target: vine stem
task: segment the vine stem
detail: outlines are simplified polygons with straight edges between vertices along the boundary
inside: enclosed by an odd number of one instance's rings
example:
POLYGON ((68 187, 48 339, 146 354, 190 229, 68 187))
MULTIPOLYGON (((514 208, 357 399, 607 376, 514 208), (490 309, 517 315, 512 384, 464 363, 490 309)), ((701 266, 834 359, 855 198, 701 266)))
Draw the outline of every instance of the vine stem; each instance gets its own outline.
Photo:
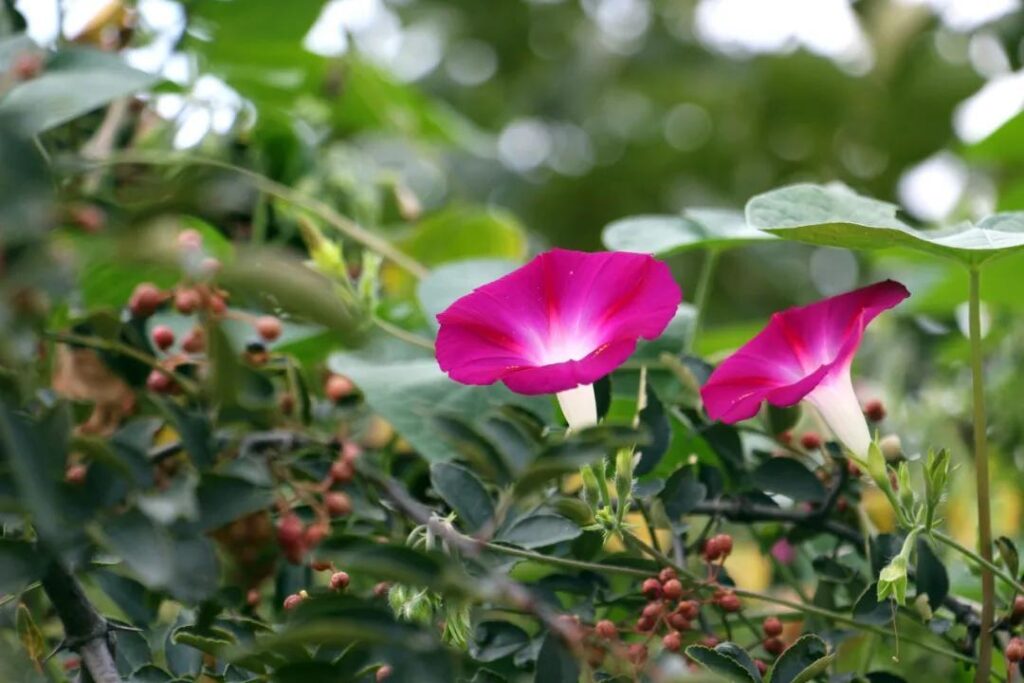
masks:
POLYGON ((317 216, 339 232, 404 269, 418 279, 425 277, 429 271, 423 264, 399 249, 390 242, 348 218, 340 214, 327 204, 254 171, 220 160, 193 155, 157 155, 135 152, 112 155, 105 159, 85 159, 86 168, 122 164, 141 164, 157 166, 167 166, 179 164, 203 165, 230 171, 246 177, 262 192, 304 208, 317 216))
POLYGON ((1024 585, 1016 581, 1013 576, 991 561, 986 559, 977 553, 960 544, 952 538, 944 534, 933 529, 928 533, 931 537, 965 556, 973 561, 981 568, 989 570, 997 577, 1001 579, 1009 586, 1019 593, 1024 593, 1024 585))
POLYGON ((980 558, 984 561, 981 568, 982 600, 978 661, 974 683, 987 683, 991 671, 993 643, 992 634, 995 604, 994 575, 992 569, 992 541, 990 495, 990 485, 987 450, 987 424, 983 380, 980 308, 980 267, 972 264, 969 271, 969 328, 973 397, 973 420, 980 558))
POLYGON ((717 248, 712 247, 707 250, 695 292, 694 305, 696 309, 691 332, 685 344, 685 350, 688 352, 693 350, 704 316, 719 256, 717 248))

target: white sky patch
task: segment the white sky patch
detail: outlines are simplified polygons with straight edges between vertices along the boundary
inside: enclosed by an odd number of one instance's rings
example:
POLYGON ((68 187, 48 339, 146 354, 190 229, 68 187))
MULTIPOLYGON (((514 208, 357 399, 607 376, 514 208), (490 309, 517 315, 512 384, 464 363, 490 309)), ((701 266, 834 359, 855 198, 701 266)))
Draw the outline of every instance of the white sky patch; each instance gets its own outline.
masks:
POLYGON ((899 180, 898 191, 900 201, 909 211, 922 220, 936 222, 946 219, 958 205, 968 184, 969 174, 965 164, 957 157, 948 152, 940 152, 907 170, 899 180))
POLYGON ((702 0, 697 9, 695 26, 697 34, 703 42, 725 53, 737 56, 765 53, 787 52, 801 47, 830 58, 855 71, 865 71, 871 64, 872 56, 869 44, 850 5, 847 0, 702 0))
POLYGON ((974 143, 986 138, 1001 126, 1024 109, 1024 71, 996 77, 988 82, 982 89, 959 105, 954 114, 954 129, 962 141, 969 143, 974 143))

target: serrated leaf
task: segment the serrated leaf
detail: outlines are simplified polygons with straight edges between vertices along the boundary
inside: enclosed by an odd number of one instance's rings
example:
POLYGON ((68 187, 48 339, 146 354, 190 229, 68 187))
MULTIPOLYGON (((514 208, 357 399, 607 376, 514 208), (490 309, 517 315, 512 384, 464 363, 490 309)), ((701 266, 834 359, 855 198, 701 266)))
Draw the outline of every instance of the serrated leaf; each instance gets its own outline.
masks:
POLYGON ((829 655, 827 645, 820 637, 812 634, 805 634, 798 639, 779 656, 769 673, 766 683, 806 683, 826 670, 836 655, 829 655))
POLYGON ((756 673, 756 667, 753 673, 749 670, 735 658, 718 650, 721 645, 713 649, 702 645, 691 645, 684 650, 689 657, 708 670, 730 681, 738 683, 760 683, 761 679, 760 675, 756 673))

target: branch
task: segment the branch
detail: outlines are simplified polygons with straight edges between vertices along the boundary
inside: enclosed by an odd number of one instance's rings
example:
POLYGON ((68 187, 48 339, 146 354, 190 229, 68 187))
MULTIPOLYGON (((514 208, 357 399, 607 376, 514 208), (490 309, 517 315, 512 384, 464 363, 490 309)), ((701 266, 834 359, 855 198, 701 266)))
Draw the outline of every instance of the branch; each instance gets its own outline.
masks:
POLYGON ((41 583, 64 627, 65 635, 64 645, 80 655, 85 669, 95 683, 123 683, 117 670, 113 650, 113 640, 108 622, 96 609, 85 595, 80 582, 56 559, 51 562, 41 583))

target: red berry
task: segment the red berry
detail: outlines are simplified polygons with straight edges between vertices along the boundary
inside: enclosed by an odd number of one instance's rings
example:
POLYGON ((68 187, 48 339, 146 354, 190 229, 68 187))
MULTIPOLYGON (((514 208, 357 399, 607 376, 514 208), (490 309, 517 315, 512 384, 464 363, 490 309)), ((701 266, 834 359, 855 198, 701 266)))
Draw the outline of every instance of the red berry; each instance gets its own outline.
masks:
POLYGON ((303 543, 306 548, 313 548, 319 545, 329 533, 330 529, 326 524, 321 523, 313 524, 306 528, 303 537, 303 543))
POLYGON ((390 590, 390 584, 386 582, 378 582, 374 587, 373 591, 373 595, 378 598, 386 597, 390 590))
POLYGON ((670 579, 664 583, 662 587, 663 595, 666 599, 673 600, 677 600, 682 596, 683 590, 681 582, 676 579, 670 579))
POLYGON ((187 229, 180 232, 177 237, 178 246, 183 249, 197 250, 202 247, 203 239, 201 234, 196 229, 187 229))
POLYGON ((663 637, 662 644, 665 649, 676 653, 681 648, 682 642, 679 632, 671 632, 663 637))
POLYGON ((336 403, 348 396, 353 392, 354 386, 350 379, 342 375, 332 374, 327 379, 325 385, 325 394, 331 401, 336 403))
POLYGON ((643 633, 653 631, 655 624, 655 620, 645 616, 641 616, 636 623, 636 631, 643 633))
POLYGON ((63 662, 63 667, 65 671, 72 671, 80 668, 81 662, 79 658, 75 657, 70 657, 63 662))
POLYGON ((759 659, 753 660, 759 672, 763 677, 767 673, 768 667, 767 663, 759 659))
POLYGON ((719 599, 718 604, 723 611, 732 613, 740 611, 741 607, 741 602, 738 596, 732 593, 728 593, 719 599))
POLYGON ((846 463, 848 475, 853 478, 857 478, 861 476, 861 471, 859 467, 851 460, 847 460, 846 463))
POLYGON ((690 620, 680 613, 676 612, 669 615, 667 619, 669 626, 678 631, 682 631, 689 630, 691 625, 690 620))
POLYGON ((713 562, 717 560, 721 557, 721 550, 720 550, 717 537, 711 537, 705 542, 703 552, 705 559, 709 562, 713 562))
POLYGON ((342 450, 341 455, 344 460, 350 463, 354 463, 362 454, 363 450, 360 445, 353 441, 345 441, 342 446, 342 450))
POLYGON ((677 612, 687 619, 692 621, 698 617, 700 608, 700 605, 697 601, 691 600, 682 602, 678 605, 677 612))
POLYGON ((72 222, 84 231, 88 233, 95 233, 101 230, 106 222, 106 214, 102 209, 95 205, 91 204, 79 204, 72 207, 69 212, 69 217, 72 222))
POLYGON ((279 338, 282 332, 282 325, 279 319, 273 316, 260 316, 255 323, 255 327, 260 337, 267 342, 272 342, 279 338))
POLYGON ((659 572, 658 579, 663 584, 669 581, 677 578, 677 573, 673 568, 669 567, 665 567, 659 572))
POLYGON ((1015 597, 1011 613, 1011 622, 1017 623, 1024 620, 1024 595, 1019 595, 1015 597))
POLYGON ((389 665, 383 665, 377 669, 375 676, 378 683, 387 679, 392 675, 392 667, 389 665))
POLYGON ((200 295, 195 289, 180 289, 175 293, 174 302, 174 306, 177 311, 185 315, 189 315, 195 312, 200 307, 202 300, 200 295))
POLYGON ((174 381, 169 375, 161 371, 154 369, 149 374, 146 381, 146 386, 149 391, 160 394, 169 393, 174 389, 174 381))
POLYGON ((1005 652, 1008 661, 1016 663, 1024 659, 1024 641, 1016 637, 1010 640, 1006 647, 1005 652))
POLYGON ((660 598, 662 593, 662 587, 660 582, 654 578, 649 578, 644 581, 641 588, 641 591, 648 599, 655 600, 660 598))
POLYGON ((340 459, 333 462, 330 468, 329 474, 332 481, 336 483, 346 483, 352 480, 355 474, 354 468, 350 461, 344 459, 340 459))
POLYGON ((617 628, 613 622, 609 620, 600 620, 595 626, 595 631, 598 636, 604 639, 609 640, 615 639, 618 634, 617 628))
POLYGON ((733 540, 731 536, 727 534, 717 534, 714 538, 719 555, 724 558, 730 554, 733 548, 733 540))
POLYGON ((87 468, 85 465, 76 463, 68 466, 65 472, 65 482, 71 485, 77 486, 82 484, 85 482, 87 475, 87 468))
POLYGON ((764 633, 768 638, 777 637, 783 633, 783 624, 777 617, 769 617, 764 620, 762 626, 764 633))
POLYGON ((785 645, 783 641, 778 638, 766 638, 762 643, 764 650, 769 654, 773 656, 779 656, 785 649, 785 645))
POLYGON ((202 328, 196 327, 186 334, 181 343, 181 348, 187 353, 193 354, 202 352, 205 348, 205 336, 202 328))
POLYGON ((315 560, 311 562, 311 568, 315 571, 325 571, 329 570, 333 567, 333 563, 329 561, 325 560, 315 560))
POLYGON ((707 636, 701 639, 700 643, 706 647, 713 648, 717 646, 720 642, 718 638, 714 636, 707 636))
POLYGON ((284 609, 289 611, 295 609, 304 599, 302 595, 298 594, 291 594, 284 599, 283 605, 284 609))
POLYGON ((211 312, 218 315, 225 313, 227 309, 227 305, 224 298, 218 295, 211 295, 208 300, 207 304, 210 311, 211 312))
POLYGON ((246 597, 246 603, 249 605, 254 607, 259 604, 261 598, 260 593, 257 589, 253 588, 248 591, 246 597))
POLYGON ((647 661, 648 651, 646 645, 639 643, 634 643, 629 646, 627 650, 627 655, 630 662, 637 666, 643 665, 647 661))
POLYGON ((807 450, 814 450, 820 448, 823 442, 821 436, 815 432, 806 432, 801 437, 800 442, 802 447, 807 450))
POLYGON ((864 413, 868 420, 872 422, 880 422, 884 420, 887 414, 884 404, 877 398, 866 403, 864 407, 864 413))
POLYGON ((349 585, 350 577, 345 571, 334 572, 330 578, 330 587, 334 590, 344 590, 349 585))
POLYGON ((159 325, 154 327, 151 334, 154 344, 161 350, 166 350, 174 344, 175 338, 174 332, 170 327, 163 325, 159 325))
POLYGON ((352 508, 351 501, 348 495, 342 492, 330 492, 324 495, 324 502, 328 512, 333 517, 339 517, 347 515, 351 512, 352 508))
POLYGON ((217 259, 213 257, 206 257, 199 263, 199 270, 203 277, 211 277, 217 274, 220 270, 222 266, 221 262, 217 259))
POLYGON ((660 617, 663 611, 663 605, 659 602, 651 602, 644 607, 641 613, 642 617, 655 620, 660 617))
POLYGON ((134 317, 145 318, 151 316, 157 309, 161 303, 163 296, 161 290, 151 283, 145 282, 136 286, 129 300, 129 308, 134 317))
POLYGON ((782 444, 788 446, 792 443, 792 438, 793 436, 791 431, 787 430, 777 435, 777 440, 782 444))
POLYGON ((298 545, 302 543, 305 531, 304 526, 300 518, 296 514, 288 513, 279 520, 277 531, 277 538, 281 546, 286 547, 298 545))
POLYGON ((280 395, 278 401, 278 405, 279 409, 283 415, 291 415, 295 407, 295 396, 289 392, 285 392, 280 395))
POLYGON ((17 55, 11 68, 16 79, 20 81, 27 81, 35 78, 43 71, 43 59, 40 54, 27 52, 17 55))

